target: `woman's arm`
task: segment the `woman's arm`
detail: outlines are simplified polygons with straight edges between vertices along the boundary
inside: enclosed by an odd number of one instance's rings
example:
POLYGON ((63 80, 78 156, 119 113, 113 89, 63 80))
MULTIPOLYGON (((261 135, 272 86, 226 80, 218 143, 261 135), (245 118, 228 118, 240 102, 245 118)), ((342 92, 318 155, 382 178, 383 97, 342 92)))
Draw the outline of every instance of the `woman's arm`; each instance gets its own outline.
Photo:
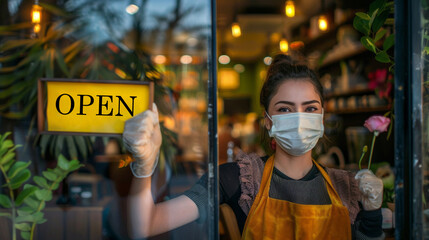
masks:
POLYGON ((197 206, 191 199, 184 195, 178 197, 158 204, 154 204, 151 188, 151 177, 146 178, 134 178, 131 189, 128 205, 129 226, 128 230, 131 238, 141 238, 156 235, 179 227, 195 220, 199 217, 197 206))
POLYGON ((128 225, 129 235, 133 238, 139 238, 159 234, 176 228, 192 221, 198 218, 198 211, 197 207, 191 199, 185 196, 181 196, 172 200, 157 204, 154 204, 151 188, 151 177, 157 165, 162 138, 159 123, 157 107, 154 103, 152 110, 147 110, 126 121, 124 126, 123 139, 124 144, 127 149, 133 156, 135 161, 130 164, 131 171, 135 177, 133 180, 128 200, 128 225))

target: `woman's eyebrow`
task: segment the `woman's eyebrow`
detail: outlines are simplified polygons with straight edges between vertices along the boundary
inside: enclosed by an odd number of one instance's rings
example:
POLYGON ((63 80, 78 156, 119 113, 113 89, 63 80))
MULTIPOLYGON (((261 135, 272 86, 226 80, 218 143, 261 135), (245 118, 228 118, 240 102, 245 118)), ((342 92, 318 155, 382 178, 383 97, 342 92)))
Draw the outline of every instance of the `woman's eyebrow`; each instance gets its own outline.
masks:
POLYGON ((295 103, 288 101, 279 101, 277 102, 273 105, 282 104, 286 104, 295 106, 295 103))
POLYGON ((320 104, 320 102, 316 100, 310 100, 312 101, 307 101, 302 103, 302 105, 307 105, 311 104, 316 103, 320 104))
MULTIPOLYGON (((279 101, 275 103, 275 105, 280 104, 286 104, 294 106, 297 105, 293 102, 287 101, 279 101)), ((320 102, 316 100, 309 100, 311 101, 306 101, 301 104, 303 105, 307 105, 316 103, 320 104, 320 102)))

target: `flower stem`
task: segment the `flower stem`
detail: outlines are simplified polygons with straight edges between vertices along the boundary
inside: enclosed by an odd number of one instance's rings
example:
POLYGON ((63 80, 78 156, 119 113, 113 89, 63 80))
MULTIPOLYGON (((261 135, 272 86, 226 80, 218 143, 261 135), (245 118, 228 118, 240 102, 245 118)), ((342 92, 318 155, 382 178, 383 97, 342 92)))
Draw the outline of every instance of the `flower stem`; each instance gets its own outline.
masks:
POLYGON ((361 156, 359 162, 359 170, 363 169, 361 168, 361 164, 362 160, 365 155, 367 151, 367 146, 366 144, 363 148, 361 156))
POLYGON ((376 131, 374 131, 374 133, 372 141, 370 155, 368 165, 368 169, 370 169, 371 163, 373 152, 375 141, 376 137, 378 136, 378 132, 376 131))

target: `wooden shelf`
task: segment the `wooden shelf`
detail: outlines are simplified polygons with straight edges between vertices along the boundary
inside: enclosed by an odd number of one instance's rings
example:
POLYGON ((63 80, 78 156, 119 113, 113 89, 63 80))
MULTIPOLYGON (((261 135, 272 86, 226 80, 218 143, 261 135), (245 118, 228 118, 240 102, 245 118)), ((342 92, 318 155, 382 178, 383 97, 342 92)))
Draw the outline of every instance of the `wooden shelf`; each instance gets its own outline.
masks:
POLYGON ((327 111, 328 113, 339 114, 348 114, 367 113, 371 113, 389 111, 391 107, 387 106, 380 106, 378 107, 359 108, 348 109, 344 109, 332 110, 334 111, 329 110, 327 111))
POLYGON ((325 94, 325 99, 337 98, 341 97, 345 97, 358 95, 373 94, 375 93, 375 90, 366 88, 362 89, 360 88, 358 89, 352 89, 348 91, 336 93, 335 92, 333 93, 325 94))
POLYGON ((326 67, 330 65, 338 62, 345 59, 350 58, 368 51, 365 47, 361 46, 361 47, 354 49, 350 51, 343 52, 343 53, 331 58, 327 59, 325 57, 325 60, 319 65, 319 69, 322 68, 326 67))

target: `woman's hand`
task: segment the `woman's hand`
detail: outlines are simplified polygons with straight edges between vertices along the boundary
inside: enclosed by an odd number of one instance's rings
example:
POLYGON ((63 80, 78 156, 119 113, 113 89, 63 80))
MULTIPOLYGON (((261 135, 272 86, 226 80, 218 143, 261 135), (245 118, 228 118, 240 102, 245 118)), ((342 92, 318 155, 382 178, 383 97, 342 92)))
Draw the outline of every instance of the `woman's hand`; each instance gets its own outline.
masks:
POLYGON ((157 165, 162 138, 160 130, 157 108, 155 102, 152 110, 147 110, 126 121, 125 123, 123 135, 123 141, 126 148, 134 157, 135 161, 130 164, 131 169, 134 176, 139 178, 150 177, 153 173, 157 165))
POLYGON ((359 188, 362 194, 361 200, 364 210, 370 211, 371 210, 375 210, 381 207, 382 202, 383 198, 383 184, 382 180, 376 177, 370 170, 366 169, 362 169, 356 174, 355 178, 358 182, 359 188))

